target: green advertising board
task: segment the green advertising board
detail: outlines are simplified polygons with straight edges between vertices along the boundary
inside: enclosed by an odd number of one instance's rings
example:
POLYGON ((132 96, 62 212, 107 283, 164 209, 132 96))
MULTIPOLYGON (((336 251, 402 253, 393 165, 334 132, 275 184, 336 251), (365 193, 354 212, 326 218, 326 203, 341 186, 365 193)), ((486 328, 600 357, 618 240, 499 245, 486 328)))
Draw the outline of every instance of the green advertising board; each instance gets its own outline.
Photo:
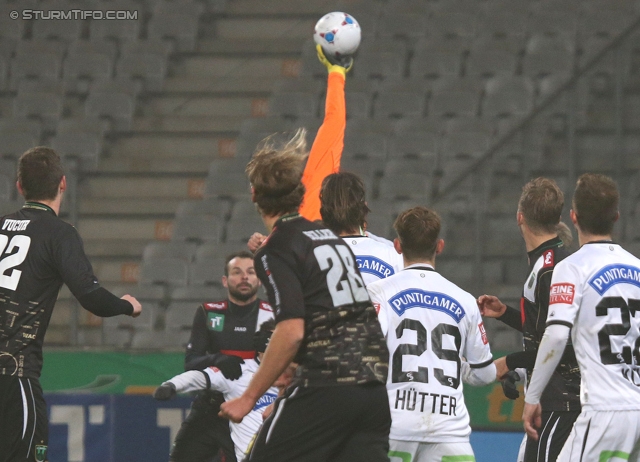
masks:
MULTIPOLYGON (((162 382, 183 371, 184 353, 73 352, 44 351, 44 366, 41 381, 44 392, 122 394, 149 394, 162 382)), ((521 418, 523 406, 522 389, 520 399, 513 401, 504 396, 500 382, 482 387, 465 386, 465 400, 470 413, 472 426, 476 429, 507 430, 522 430, 521 418)))

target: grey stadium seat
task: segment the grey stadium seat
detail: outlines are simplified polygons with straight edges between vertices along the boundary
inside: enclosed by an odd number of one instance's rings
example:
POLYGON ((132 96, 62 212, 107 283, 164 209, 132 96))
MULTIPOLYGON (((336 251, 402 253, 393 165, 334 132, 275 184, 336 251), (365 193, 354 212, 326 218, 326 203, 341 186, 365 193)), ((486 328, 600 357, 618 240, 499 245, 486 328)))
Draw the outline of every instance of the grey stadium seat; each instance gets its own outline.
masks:
POLYGON ((440 138, 438 134, 427 132, 419 133, 415 132, 413 133, 405 133, 391 137, 389 140, 388 157, 391 159, 402 157, 411 158, 417 158, 434 161, 437 159, 440 138))
POLYGON ((42 92, 42 93, 21 94, 15 97, 13 101, 13 116, 27 118, 34 117, 41 121, 43 125, 46 129, 53 130, 62 115, 63 109, 63 99, 59 94, 42 92))
POLYGON ((358 63, 354 67, 353 72, 356 77, 368 79, 372 78, 383 79, 399 79, 404 77, 404 72, 407 54, 406 46, 403 42, 385 40, 375 42, 363 43, 359 50, 358 63))
POLYGON ((17 132, 13 133, 9 132, 0 132, 0 155, 17 158, 27 150, 40 144, 39 138, 35 138, 32 134, 25 132, 17 132))
POLYGON ((410 74, 411 78, 416 79, 429 78, 427 79, 454 78, 460 76, 462 67, 462 58, 468 44, 462 40, 431 40, 422 40, 417 43, 410 64, 410 74))
POLYGON ((474 79, 460 79, 448 81, 440 82, 433 86, 431 96, 428 102, 428 113, 430 118, 461 116, 476 116, 479 108, 481 91, 477 87, 478 81, 474 79))
POLYGON ((524 116, 530 112, 533 107, 534 87, 532 81, 527 77, 497 77, 488 81, 486 87, 486 94, 482 106, 482 113, 484 117, 524 116))
POLYGON ((111 78, 113 74, 113 61, 107 54, 87 53, 78 53, 73 55, 69 55, 65 61, 63 67, 63 77, 67 91, 86 93, 89 87, 88 83, 79 81, 107 80, 111 78))
POLYGON ((11 118, 0 118, 0 135, 16 133, 27 133, 34 139, 39 140, 42 134, 43 126, 42 128, 42 123, 37 120, 26 118, 20 118, 15 117, 11 118))
POLYGON ((11 88, 15 90, 22 79, 34 79, 38 78, 53 79, 60 79, 61 62, 59 57, 52 53, 46 52, 35 52, 27 55, 22 54, 13 59, 11 69, 11 88))
POLYGON ((206 198, 201 200, 193 200, 180 202, 176 211, 176 216, 179 217, 189 215, 199 215, 214 216, 222 219, 226 218, 230 211, 230 205, 228 201, 216 198, 206 198))
POLYGON ((149 23, 147 34, 150 39, 156 40, 160 39, 173 41, 176 44, 175 49, 179 51, 193 51, 195 47, 198 28, 198 17, 187 13, 159 13, 153 15, 149 23))
POLYGON ((479 23, 478 14, 470 12, 462 12, 462 10, 454 12, 445 12, 434 14, 429 18, 428 27, 431 35, 449 38, 473 38, 476 34, 479 23))
POLYGON ((431 176, 423 174, 411 172, 392 172, 384 175, 381 180, 379 198, 389 200, 405 200, 412 199, 421 200, 427 202, 431 196, 433 186, 431 176))
POLYGON ((397 12, 393 6, 384 13, 384 19, 381 26, 377 29, 379 37, 390 38, 402 37, 407 38, 426 37, 428 29, 427 14, 422 14, 403 12, 397 12))
POLYGON ((124 54, 120 58, 117 64, 117 75, 124 80, 142 80, 145 91, 161 91, 167 71, 167 60, 166 56, 141 52, 124 54))
POLYGON ((392 85, 385 85, 380 91, 376 100, 374 116, 378 119, 398 118, 407 117, 415 118, 424 116, 426 98, 426 89, 424 83, 413 81, 401 81, 392 85))
POLYGON ((247 199, 236 203, 226 229, 226 243, 237 243, 245 247, 248 240, 254 232, 259 232, 264 233, 264 224, 254 204, 247 199))
POLYGON ((102 136, 91 133, 58 133, 51 141, 51 145, 61 156, 68 157, 75 157, 79 159, 81 164, 82 171, 94 171, 97 169, 102 149, 102 136))
POLYGON ((117 92, 108 92, 92 91, 87 98, 85 102, 85 113, 88 118, 103 118, 111 121, 112 126, 115 130, 124 131, 129 130, 131 126, 135 108, 135 99, 128 94, 117 92))
POLYGON ((205 197, 224 197, 228 198, 249 196, 250 192, 250 185, 246 173, 243 171, 238 172, 216 173, 207 177, 205 184, 205 197))
POLYGON ((224 217, 220 217, 201 215, 184 215, 175 218, 173 229, 172 239, 178 241, 213 242, 217 242, 221 240, 224 223, 224 217))
POLYGON ((185 330, 190 331, 198 305, 192 302, 172 302, 167 309, 165 319, 165 325, 167 330, 185 330))
POLYGON ((518 64, 518 56, 514 52, 503 49, 480 49, 473 47, 467 61, 466 74, 468 78, 489 78, 500 74, 505 75, 514 75, 518 64))
POLYGON ((91 21, 90 26, 90 35, 92 40, 114 39, 119 42, 138 40, 140 29, 141 19, 137 20, 130 19, 132 20, 103 20, 91 21))
POLYGON ((142 259, 145 260, 155 258, 163 258, 165 257, 182 259, 188 262, 192 260, 196 252, 197 244, 189 242, 169 241, 163 241, 159 242, 153 242, 146 245, 143 251, 142 259))
POLYGON ((140 283, 145 284, 160 284, 176 286, 187 285, 188 275, 187 263, 181 259, 164 257, 166 258, 154 258, 143 261, 140 270, 140 283))
POLYGON ((387 153, 387 136, 382 133, 353 131, 349 129, 348 123, 344 140, 344 155, 352 157, 381 160, 386 159, 387 153))
POLYGON ((318 94, 311 92, 283 91, 274 93, 269 100, 269 114, 295 118, 307 116, 308 117, 318 115, 319 99, 318 94))
POLYGON ((47 40, 54 39, 66 41, 72 41, 78 38, 82 31, 82 20, 35 20, 33 24, 32 34, 33 38, 47 40))
POLYGON ((212 258, 194 262, 189 265, 189 286, 217 285, 221 285, 221 279, 224 274, 224 258, 212 258))
POLYGON ((223 287, 210 285, 206 286, 198 286, 190 285, 192 286, 176 287, 171 290, 170 298, 174 302, 188 302, 192 304, 194 310, 197 305, 207 300, 220 300, 226 298, 227 294, 225 289, 223 287))

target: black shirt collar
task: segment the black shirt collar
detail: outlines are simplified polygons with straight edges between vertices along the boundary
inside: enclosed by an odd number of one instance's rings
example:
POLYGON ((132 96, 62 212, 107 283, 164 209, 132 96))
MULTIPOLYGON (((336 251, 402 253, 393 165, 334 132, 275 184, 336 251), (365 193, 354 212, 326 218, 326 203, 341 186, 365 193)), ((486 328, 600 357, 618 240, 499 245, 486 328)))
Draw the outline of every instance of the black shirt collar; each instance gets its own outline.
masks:
POLYGON ((275 222, 274 227, 274 228, 278 225, 282 223, 288 222, 302 217, 301 216, 298 212, 295 212, 295 213, 283 215, 275 222))
POLYGON ((529 260, 532 266, 538 259, 545 251, 550 249, 562 247, 565 243, 557 236, 544 242, 536 248, 528 252, 529 260))
POLYGON ((417 270, 434 271, 435 273, 435 270, 431 265, 424 263, 418 263, 414 264, 404 268, 404 270, 417 270))
POLYGON ((33 201, 26 201, 22 208, 33 209, 44 211, 46 211, 55 214, 53 215, 57 215, 53 209, 47 205, 45 204, 33 201))

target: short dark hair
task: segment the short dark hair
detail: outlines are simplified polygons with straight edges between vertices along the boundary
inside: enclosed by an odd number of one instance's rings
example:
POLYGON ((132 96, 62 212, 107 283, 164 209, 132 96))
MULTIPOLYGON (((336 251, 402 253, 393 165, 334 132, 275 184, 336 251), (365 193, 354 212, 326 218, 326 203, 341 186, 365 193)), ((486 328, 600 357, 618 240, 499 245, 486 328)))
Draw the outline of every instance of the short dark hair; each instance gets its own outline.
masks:
POLYGON ((605 175, 599 174, 587 173, 580 176, 577 182, 573 199, 573 206, 577 219, 578 224, 581 230, 594 235, 608 235, 612 233, 614 225, 618 218, 619 192, 616 184, 613 179, 605 175))
POLYGON ((367 215, 370 211, 366 203, 365 187, 362 179, 353 173, 345 172, 329 174, 323 181, 320 194, 320 212, 324 224, 333 231, 339 234, 343 232, 354 232, 365 225, 367 215))
POLYGON ((302 177, 307 154, 306 149, 306 130, 300 128, 292 138, 281 147, 277 147, 273 137, 263 140, 247 166, 246 171, 253 190, 254 200, 262 214, 271 216, 296 212, 302 203, 305 191, 305 187, 302 182, 302 177))
POLYGON ((417 206, 400 213, 395 221, 393 226, 397 234, 401 244, 404 257, 408 260, 417 260, 423 258, 432 258, 435 254, 439 235, 441 228, 441 222, 440 218, 436 212, 425 207, 421 206, 417 206))
POLYGON ((236 258, 245 258, 253 260, 253 253, 252 255, 249 251, 243 250, 228 255, 225 259, 224 273, 225 277, 229 275, 229 265, 230 261, 236 258))
POLYGON ((22 189, 25 200, 52 200, 57 197, 60 183, 64 175, 61 160, 57 153, 51 148, 42 146, 38 146, 30 149, 21 155, 18 164, 18 181, 22 189))
POLYGON ((534 231, 552 233, 556 232, 559 224, 564 203, 564 194, 553 179, 539 177, 530 181, 523 187, 521 196, 518 205, 518 209, 523 215, 528 226, 534 231))

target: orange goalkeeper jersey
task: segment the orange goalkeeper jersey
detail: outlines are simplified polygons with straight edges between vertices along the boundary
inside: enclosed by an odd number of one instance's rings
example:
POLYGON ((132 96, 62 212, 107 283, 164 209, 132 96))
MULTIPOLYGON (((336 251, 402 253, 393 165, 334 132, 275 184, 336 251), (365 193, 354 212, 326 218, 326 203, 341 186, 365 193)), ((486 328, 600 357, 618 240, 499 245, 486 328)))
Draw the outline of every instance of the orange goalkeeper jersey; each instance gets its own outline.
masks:
POLYGON ((325 117, 312 146, 303 175, 302 181, 305 186, 306 190, 302 206, 300 208, 301 215, 312 221, 321 219, 320 212, 320 193, 322 182, 326 176, 339 171, 341 156, 344 144, 344 133, 346 125, 346 110, 344 89, 345 83, 345 78, 340 72, 330 72, 328 76, 328 83, 325 110, 325 117))

